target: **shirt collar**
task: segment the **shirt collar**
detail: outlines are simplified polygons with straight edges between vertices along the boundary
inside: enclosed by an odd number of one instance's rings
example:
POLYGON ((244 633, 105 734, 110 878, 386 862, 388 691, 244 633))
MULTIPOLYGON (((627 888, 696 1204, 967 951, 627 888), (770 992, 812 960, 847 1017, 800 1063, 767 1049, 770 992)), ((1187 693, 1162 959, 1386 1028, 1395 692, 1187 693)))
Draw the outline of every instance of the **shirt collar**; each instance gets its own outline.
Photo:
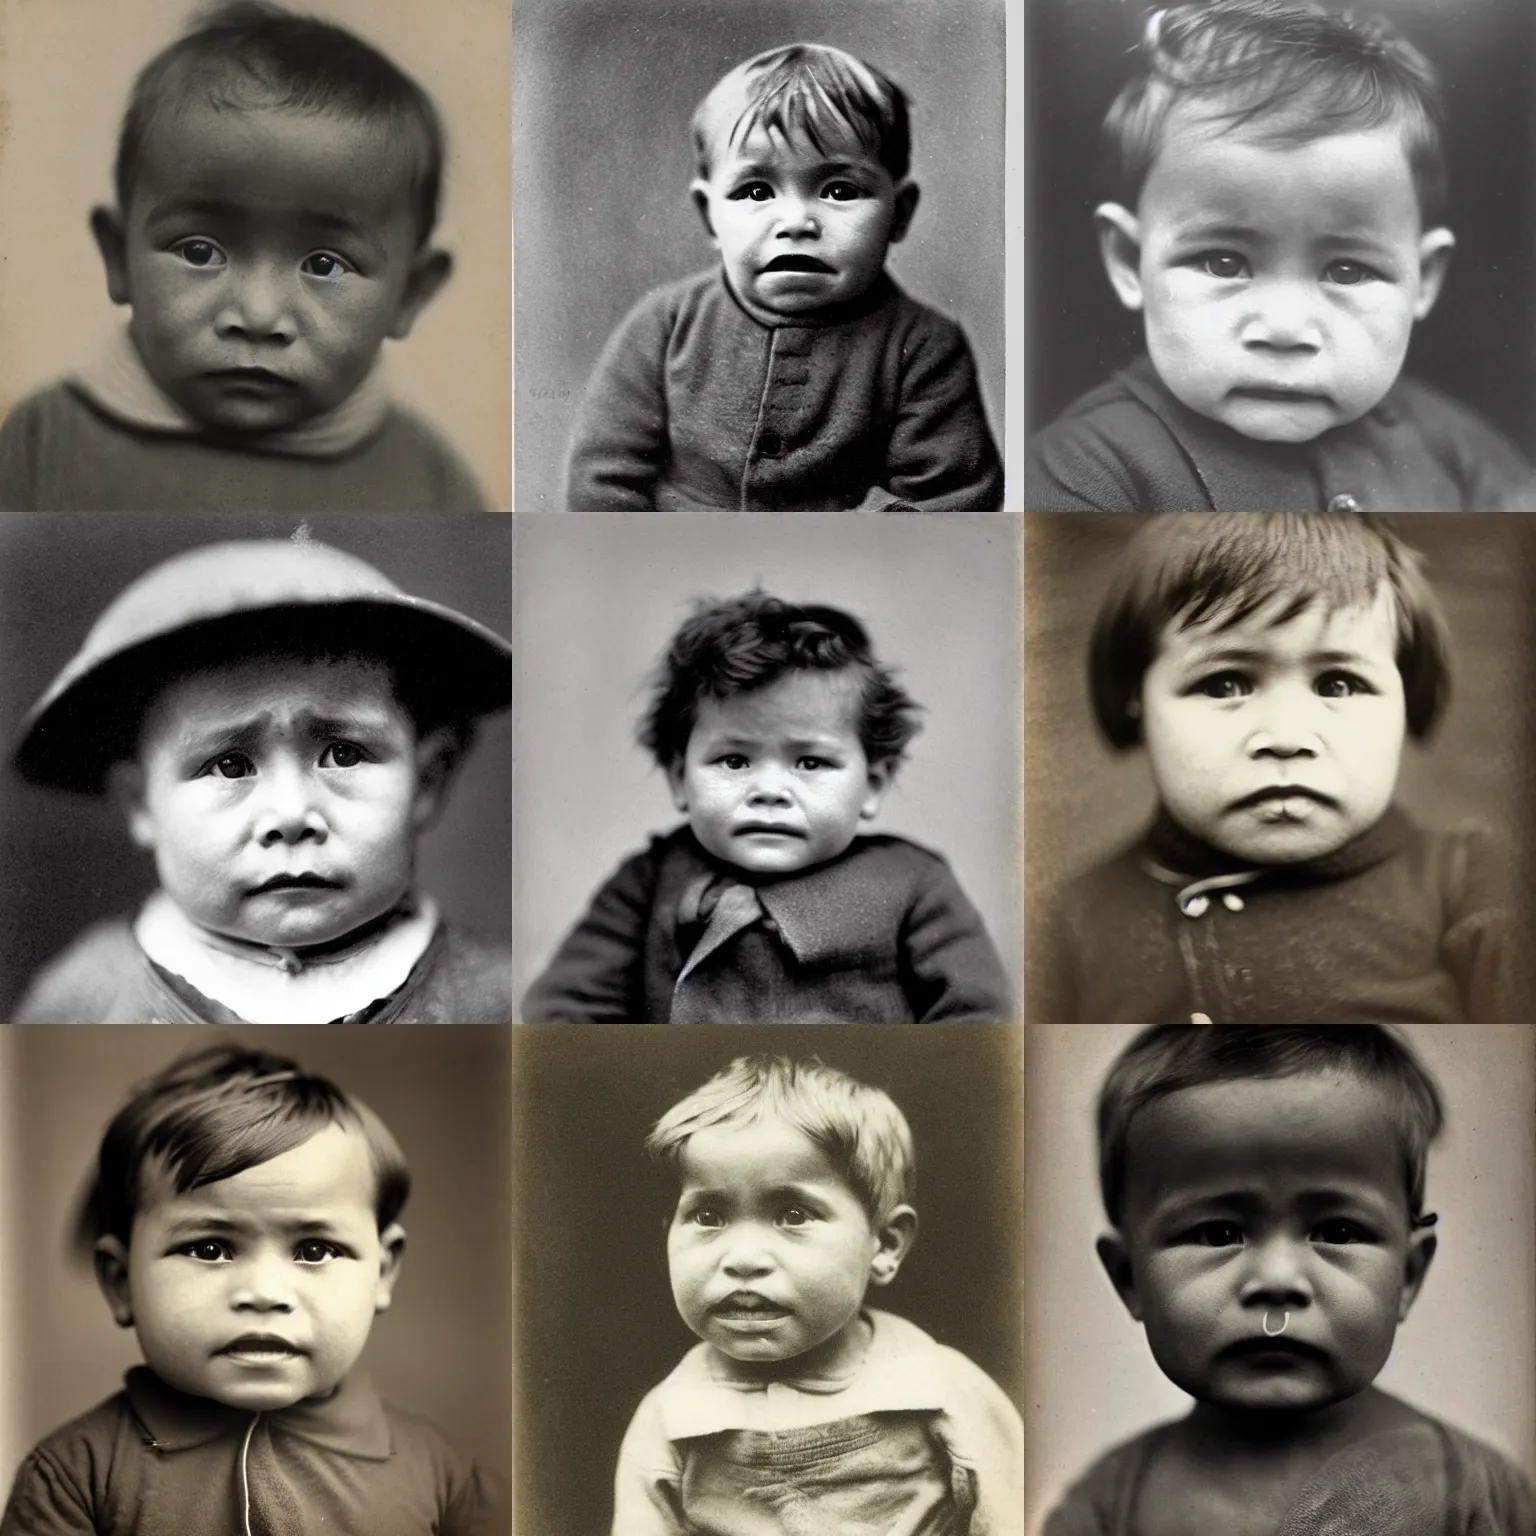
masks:
MULTIPOLYGON (((389 1426, 377 1394, 365 1376, 355 1372, 343 1380, 338 1390, 325 1400, 304 1400, 290 1407, 262 1413, 275 1431, 296 1437, 322 1449, 367 1460, 386 1460, 392 1451, 389 1426)), ((206 1444, 224 1436, 243 1433, 252 1420, 252 1412, 181 1392, 167 1384, 146 1366, 135 1366, 126 1374, 125 1387, 130 1406, 156 1450, 179 1451, 206 1444)))
MULTIPOLYGON (((117 331, 104 350, 73 375, 70 381, 102 411, 132 428, 168 436, 207 437, 206 430, 161 389, 151 376, 125 328, 117 331)), ((238 446, 254 452, 318 458, 339 456, 355 449, 378 431, 391 407, 376 366, 350 394, 331 410, 294 427, 269 433, 241 435, 238 446)))

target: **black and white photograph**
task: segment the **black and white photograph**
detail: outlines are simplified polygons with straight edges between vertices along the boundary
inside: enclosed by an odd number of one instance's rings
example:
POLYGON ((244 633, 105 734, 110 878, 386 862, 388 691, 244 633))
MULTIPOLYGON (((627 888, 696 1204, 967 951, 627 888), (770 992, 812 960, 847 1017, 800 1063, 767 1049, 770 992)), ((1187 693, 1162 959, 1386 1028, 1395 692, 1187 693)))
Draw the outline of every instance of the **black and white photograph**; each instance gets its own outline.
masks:
POLYGON ((505 511, 511 507, 511 7, 508 0, 457 0, 428 16, 411 0, 201 0, 0 0, 0 204, 6 215, 0 246, 0 510, 505 511))
POLYGON ((528 1028, 514 1032, 518 1306, 515 1517, 520 1534, 799 1528, 844 1532, 966 1528, 1019 1536, 1021 1509, 1021 1032, 1014 1028, 528 1028))
POLYGON ((1527 1022, 1532 1020, 1529 947, 1533 825, 1529 807, 1531 652, 1536 561, 1526 518, 1193 513, 1142 518, 1072 514, 1027 517, 1025 799, 1027 1017, 1031 1023, 1527 1022))
POLYGON ((511 1434, 511 1333, 508 1031, 476 1029, 189 1030, 123 1027, 68 1031, 7 1029, 0 1036, 6 1154, 0 1468, 6 1536, 92 1531, 177 1536, 196 1531, 442 1532, 442 1536, 506 1536, 511 1434))
POLYGON ((519 519, 516 567, 514 965, 525 1023, 1003 1022, 1018 1019, 1018 521, 988 518, 612 517, 519 519))
POLYGON ((645 0, 520 0, 516 8, 515 125, 517 507, 521 511, 997 511, 1002 505, 1005 320, 1005 5, 999 0, 945 6, 925 0, 767 0, 747 6, 691 0, 659 7, 645 0))
POLYGON ((1025 1358, 1029 1536, 1092 1536, 1161 1530, 1245 1533, 1382 1533, 1477 1531, 1519 1536, 1536 1528, 1536 1042, 1530 1025, 1201 1028, 1188 1025, 1031 1027, 1026 1062, 1025 1358))
POLYGON ((0 1017, 30 1023, 510 1022, 511 520, 471 514, 286 516, 69 513, 0 516, 0 711, 7 748, 0 811, 0 1017))
POLYGON ((1026 7, 1026 509, 1123 511, 1258 510, 1499 511, 1536 509, 1536 12, 1523 0, 1196 0, 1159 7, 1110 0, 1030 0, 1026 7))

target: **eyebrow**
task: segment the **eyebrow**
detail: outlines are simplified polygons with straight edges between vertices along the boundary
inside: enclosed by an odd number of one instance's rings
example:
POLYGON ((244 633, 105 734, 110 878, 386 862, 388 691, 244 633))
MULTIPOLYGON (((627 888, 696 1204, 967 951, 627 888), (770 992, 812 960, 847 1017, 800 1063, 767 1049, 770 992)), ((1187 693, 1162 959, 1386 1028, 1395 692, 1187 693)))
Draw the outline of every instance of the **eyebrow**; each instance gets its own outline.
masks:
MULTIPOLYGON (((276 717, 274 711, 263 711, 254 715, 236 717, 185 730, 176 737, 178 748, 189 751, 204 751, 220 745, 244 749, 256 744, 273 727, 276 717)), ((385 712, 360 706, 341 712, 300 711, 292 721, 299 731, 309 736, 327 740, 349 735, 382 735, 388 733, 394 720, 385 712)))
MULTIPOLYGON (((182 1217, 173 1222, 163 1236, 164 1242, 174 1242, 202 1235, 221 1235, 244 1236, 259 1230, 258 1224, 247 1219, 214 1213, 204 1217, 182 1217)), ((328 1218, 299 1218, 278 1224, 277 1230, 290 1235, 336 1235, 342 1230, 342 1224, 328 1218)))
MULTIPOLYGON (((1190 648, 1184 664, 1190 666, 1229 662, 1252 664, 1269 660, 1274 653, 1264 647, 1222 646, 1205 647, 1198 644, 1190 648)), ((1317 665, 1377 665, 1364 651, 1355 650, 1327 649, 1308 652, 1302 659, 1307 663, 1317 665)))

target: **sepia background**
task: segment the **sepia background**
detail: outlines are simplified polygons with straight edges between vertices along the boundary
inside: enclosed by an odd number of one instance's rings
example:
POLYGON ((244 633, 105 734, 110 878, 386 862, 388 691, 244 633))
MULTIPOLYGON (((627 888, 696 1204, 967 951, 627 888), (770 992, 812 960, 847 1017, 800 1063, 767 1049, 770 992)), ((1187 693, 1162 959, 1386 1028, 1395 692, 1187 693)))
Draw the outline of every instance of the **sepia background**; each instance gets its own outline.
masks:
MULTIPOLYGON (((1415 1307, 1400 1331, 1378 1386, 1494 1445, 1530 1474, 1536 1473, 1536 1030, 1527 1025, 1405 1026, 1404 1030, 1444 1093, 1447 1129, 1429 1152, 1426 1208, 1438 1212, 1439 1248, 1415 1307)), ((1163 1376, 1099 1264, 1093 1243, 1106 1228, 1098 1190, 1093 1107, 1103 1075, 1139 1025, 1032 1026, 1027 1035, 1025 1105, 1025 1313, 1027 1529, 1033 1536, 1068 1484, 1109 1447, 1160 1421, 1182 1416, 1192 1401, 1163 1376)))
MULTIPOLYGON (((0 0, 0 386, 0 417, 22 397, 82 363, 128 316, 108 300, 101 260, 87 225, 92 206, 113 201, 112 172, 119 124, 134 78, 155 53, 178 37, 199 7, 194 0, 0 0)), ((292 8, 347 27, 384 53, 429 93, 444 121, 449 145, 441 217, 433 241, 455 257, 454 275, 405 340, 385 346, 386 377, 395 396, 437 424, 469 462, 492 509, 510 507, 511 228, 510 223, 510 0, 459 0, 424 11, 418 0, 305 0, 292 8)))

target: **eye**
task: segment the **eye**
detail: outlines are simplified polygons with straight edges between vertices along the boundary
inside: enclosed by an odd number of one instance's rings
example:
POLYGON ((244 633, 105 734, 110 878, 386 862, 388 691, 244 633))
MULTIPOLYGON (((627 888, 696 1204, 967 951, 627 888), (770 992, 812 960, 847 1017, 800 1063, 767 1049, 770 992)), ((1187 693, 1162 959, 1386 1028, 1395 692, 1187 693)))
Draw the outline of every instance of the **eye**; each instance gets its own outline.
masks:
POLYGON ((212 771, 221 778, 230 779, 238 779, 255 774, 255 766, 249 757, 243 753, 232 752, 215 759, 211 765, 212 771))
POLYGON ((1347 286, 1353 286, 1375 279, 1377 274, 1362 263, 1341 259, 1330 263, 1325 270, 1324 277, 1330 282, 1347 286))
POLYGON ((832 201, 847 202, 861 199, 866 195, 863 188, 847 180, 839 180, 828 184, 823 190, 822 196, 832 201))
POLYGON ((806 771, 814 771, 831 768, 835 766, 827 759, 819 756, 805 755, 797 759, 797 767, 806 771))
POLYGON ((1214 278, 1228 280, 1251 275, 1245 257, 1233 252, 1215 251, 1204 254, 1196 259, 1200 269, 1214 278))
POLYGON ((1313 1234, 1316 1241, 1329 1245, 1339 1245, 1373 1241, 1371 1235, 1355 1221, 1339 1218, 1335 1218, 1319 1223, 1313 1234))
POLYGON ((1228 1221, 1211 1221, 1202 1223, 1191 1231, 1189 1239, 1196 1244, 1213 1248, 1219 1248, 1241 1244, 1243 1240, 1241 1229, 1236 1223, 1228 1221))
POLYGON ((355 270, 340 257, 329 251, 317 251, 307 256, 301 264, 301 272, 323 279, 333 280, 355 270))
POLYGON ((1342 671, 1330 671, 1319 675, 1314 684, 1314 691, 1321 696, 1329 698, 1343 698, 1374 691, 1364 679, 1353 673, 1342 671))
POLYGON ((354 743, 342 741, 333 743, 327 746, 320 759, 320 766, 342 769, 357 767, 367 759, 362 749, 354 743))
POLYGON ((213 1263, 226 1261, 232 1258, 232 1251, 226 1242, 215 1239, 200 1239, 184 1245, 175 1251, 200 1262, 213 1263))
POLYGON ((700 1205, 689 1212, 686 1219, 689 1224, 708 1229, 722 1228, 725 1224, 724 1215, 716 1208, 700 1205))
POLYGON ((760 203, 771 200, 774 195, 773 189, 768 183, 761 181, 753 181, 733 189, 729 195, 732 200, 747 200, 760 203))
POLYGON ((1253 693, 1252 681, 1244 674, 1230 670, 1212 674, 1200 680, 1196 685, 1196 692, 1213 699, 1234 699, 1253 693))
POLYGON ((749 760, 744 754, 736 753, 726 753, 715 759, 719 765, 734 771, 744 770, 749 764, 749 760))
POLYGON ((300 1263, 311 1265, 322 1265, 336 1259, 343 1257, 342 1250, 335 1244, 326 1240, 312 1238, 301 1241, 296 1247, 295 1256, 300 1263))
POLYGON ((200 238, 190 238, 170 247, 187 265, 199 269, 212 269, 227 266, 227 256, 214 242, 200 238))
POLYGON ((810 1215, 804 1208, 797 1206, 789 1206, 782 1211, 781 1219, 784 1225, 792 1227, 799 1227, 808 1224, 812 1219, 810 1215))

